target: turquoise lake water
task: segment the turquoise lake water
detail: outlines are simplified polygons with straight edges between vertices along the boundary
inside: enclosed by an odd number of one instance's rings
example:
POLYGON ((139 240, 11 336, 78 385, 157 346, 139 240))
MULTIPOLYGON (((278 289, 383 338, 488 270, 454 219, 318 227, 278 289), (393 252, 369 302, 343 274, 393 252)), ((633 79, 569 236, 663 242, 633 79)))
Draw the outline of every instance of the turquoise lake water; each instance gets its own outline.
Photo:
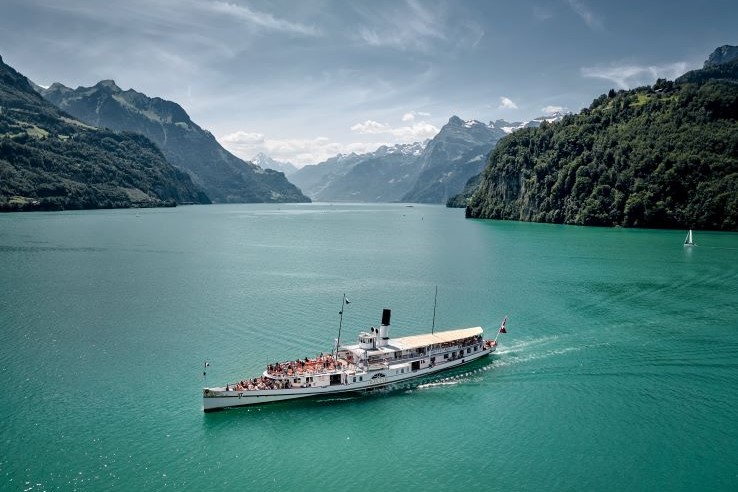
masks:
POLYGON ((181 207, 162 209, 0 215, 0 445, 0 490, 400 490, 738 490, 738 234, 696 231, 696 248, 682 247, 685 231, 610 229, 463 219, 463 211, 434 206, 301 204, 181 207), (510 321, 497 353, 420 386, 364 395, 293 402, 204 414, 201 405, 203 361, 209 360, 208 384, 215 385, 258 374, 266 363, 328 352, 336 335, 343 292, 351 299, 343 320, 343 341, 380 322, 382 308, 392 308, 392 336, 429 332, 437 286, 436 330, 482 325, 492 335, 506 314, 510 321))

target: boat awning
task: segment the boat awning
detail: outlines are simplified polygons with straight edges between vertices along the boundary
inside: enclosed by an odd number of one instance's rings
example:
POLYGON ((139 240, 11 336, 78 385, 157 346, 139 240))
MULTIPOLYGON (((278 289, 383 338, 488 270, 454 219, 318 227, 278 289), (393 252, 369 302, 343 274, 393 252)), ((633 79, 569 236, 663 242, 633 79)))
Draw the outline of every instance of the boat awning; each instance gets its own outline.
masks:
POLYGON ((388 345, 401 350, 409 350, 417 348, 424 347, 434 344, 438 344, 450 342, 483 334, 483 329, 479 327, 468 328, 444 331, 431 334, 416 335, 398 338, 394 338, 390 339, 388 345))

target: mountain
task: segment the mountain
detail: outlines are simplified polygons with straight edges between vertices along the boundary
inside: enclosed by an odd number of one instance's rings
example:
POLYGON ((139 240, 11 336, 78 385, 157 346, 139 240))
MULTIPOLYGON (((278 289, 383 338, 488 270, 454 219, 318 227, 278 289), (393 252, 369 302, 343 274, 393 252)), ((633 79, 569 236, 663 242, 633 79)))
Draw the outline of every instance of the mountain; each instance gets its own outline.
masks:
POLYGON ((362 154, 338 155, 316 165, 305 166, 292 175, 291 179, 309 196, 317 201, 393 202, 399 201, 411 186, 417 176, 418 159, 426 145, 420 143, 383 146, 371 153, 362 154))
POLYGON ((736 47, 722 47, 712 54, 703 69, 691 71, 672 82, 661 79, 654 85, 626 91, 612 91, 599 97, 578 115, 567 116, 557 124, 547 124, 514 132, 500 141, 490 156, 479 185, 466 209, 467 217, 492 218, 587 225, 728 230, 738 230, 738 73, 738 58, 729 55, 736 52, 736 47))
POLYGON ((0 56, 0 210, 51 210, 174 205, 178 203, 209 203, 208 197, 194 185, 188 175, 171 166, 156 146, 144 136, 98 129, 76 120, 42 98, 33 88, 27 78, 4 63, 0 56))
POLYGON ((485 124, 476 120, 464 121, 456 116, 452 116, 425 148, 419 160, 419 172, 414 184, 402 198, 402 202, 445 203, 450 197, 459 193, 470 178, 480 173, 486 163, 486 158, 499 139, 506 135, 505 131, 493 124, 485 124))
MULTIPOLYGON (((529 121, 517 122, 509 122, 505 120, 499 119, 490 124, 491 125, 502 130, 507 134, 526 128, 536 128, 545 123, 554 123, 561 120, 570 113, 566 112, 555 112, 545 116, 541 116, 529 121)), ((476 189, 481 181, 481 170, 480 173, 471 177, 466 183, 460 193, 452 196, 446 201, 446 206, 452 208, 464 208, 468 205, 470 200, 476 189)))
POLYGON ((271 157, 263 153, 259 153, 250 160, 255 164, 264 169, 270 169, 275 171, 282 172, 285 176, 289 176, 295 173, 298 169, 295 165, 289 162, 283 162, 272 159, 271 157))
POLYGON ((364 154, 338 155, 314 166, 305 166, 292 175, 291 179, 313 200, 324 201, 394 202, 443 203, 450 197, 460 192, 469 178, 480 173, 486 163, 486 157, 498 140, 506 134, 503 129, 474 120, 465 121, 453 115, 434 138, 424 143, 402 144, 380 147, 377 151, 364 154))
POLYGON ((213 201, 228 203, 251 202, 303 202, 309 200, 278 171, 265 170, 254 164, 243 161, 226 151, 211 134, 195 124, 180 105, 157 97, 151 98, 132 89, 124 91, 111 80, 103 80, 94 86, 72 89, 56 82, 47 89, 40 88, 40 92, 44 98, 81 121, 94 126, 142 134, 157 144, 169 162, 190 175, 193 181, 203 189, 213 201))
POLYGON ((711 53, 705 62, 703 68, 708 69, 708 68, 726 64, 735 60, 738 59, 738 46, 724 45, 719 47, 711 53))

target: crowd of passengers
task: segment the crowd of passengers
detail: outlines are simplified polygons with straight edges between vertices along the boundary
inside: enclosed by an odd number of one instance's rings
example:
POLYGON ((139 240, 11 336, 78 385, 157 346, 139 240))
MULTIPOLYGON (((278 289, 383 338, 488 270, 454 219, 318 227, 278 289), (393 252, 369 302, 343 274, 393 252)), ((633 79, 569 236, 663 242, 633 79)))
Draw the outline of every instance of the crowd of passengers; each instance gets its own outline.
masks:
POLYGON ((327 371, 334 371, 337 365, 340 366, 341 362, 329 354, 321 354, 312 359, 306 358, 293 361, 271 364, 267 365, 267 374, 274 376, 289 376, 307 374, 319 373, 327 371))
POLYGON ((264 390, 283 389, 290 388, 291 386, 290 382, 286 380, 274 380, 263 376, 261 377, 247 380, 243 380, 235 384, 231 390, 229 385, 226 386, 226 391, 247 391, 264 390))

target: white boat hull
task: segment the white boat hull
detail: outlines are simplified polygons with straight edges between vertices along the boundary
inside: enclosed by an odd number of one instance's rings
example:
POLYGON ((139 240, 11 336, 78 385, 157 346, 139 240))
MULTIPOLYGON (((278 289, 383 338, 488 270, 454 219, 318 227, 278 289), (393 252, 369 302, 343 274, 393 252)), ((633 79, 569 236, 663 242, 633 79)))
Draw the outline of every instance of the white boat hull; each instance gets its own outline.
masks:
POLYGON ((488 355, 495 350, 495 345, 490 348, 485 348, 456 359, 444 360, 437 363, 414 371, 382 377, 373 377, 380 373, 387 372, 385 368, 372 369, 363 375, 364 380, 345 384, 337 384, 315 387, 264 390, 222 391, 218 389, 208 388, 203 388, 203 411, 208 412, 233 407, 238 407, 263 404, 294 399, 312 397, 334 395, 346 393, 367 391, 416 380, 420 378, 453 368, 461 366, 488 355))

